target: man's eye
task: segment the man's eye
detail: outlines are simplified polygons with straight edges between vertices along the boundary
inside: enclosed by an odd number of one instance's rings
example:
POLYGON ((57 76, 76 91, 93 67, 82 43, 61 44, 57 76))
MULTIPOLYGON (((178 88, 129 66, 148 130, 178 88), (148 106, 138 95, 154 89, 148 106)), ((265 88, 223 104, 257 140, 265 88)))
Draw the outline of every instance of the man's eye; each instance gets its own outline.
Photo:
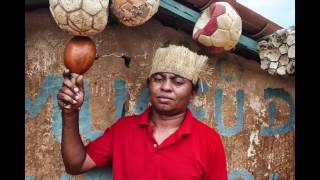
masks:
POLYGON ((179 86, 183 84, 185 82, 182 80, 175 80, 174 83, 179 86))
POLYGON ((158 82, 162 81, 163 78, 159 77, 155 77, 152 79, 156 82, 158 82))

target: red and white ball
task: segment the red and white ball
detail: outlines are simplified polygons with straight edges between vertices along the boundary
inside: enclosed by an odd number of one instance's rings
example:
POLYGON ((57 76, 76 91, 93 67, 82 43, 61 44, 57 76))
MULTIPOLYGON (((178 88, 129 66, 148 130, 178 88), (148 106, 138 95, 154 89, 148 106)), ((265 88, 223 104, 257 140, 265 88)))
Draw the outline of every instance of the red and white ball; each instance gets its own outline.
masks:
POLYGON ((209 53, 216 54, 224 52, 229 51, 235 47, 239 40, 242 32, 242 22, 241 18, 234 8, 230 4, 226 2, 217 2, 212 4, 207 8, 205 9, 196 23, 193 32, 193 39, 201 44, 206 47, 209 53))

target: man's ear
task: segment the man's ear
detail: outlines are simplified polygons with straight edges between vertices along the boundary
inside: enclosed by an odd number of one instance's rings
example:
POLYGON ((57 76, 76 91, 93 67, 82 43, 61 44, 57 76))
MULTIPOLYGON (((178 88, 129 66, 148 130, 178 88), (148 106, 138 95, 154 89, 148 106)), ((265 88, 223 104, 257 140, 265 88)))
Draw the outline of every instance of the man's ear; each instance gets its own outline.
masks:
POLYGON ((197 95, 197 91, 193 89, 191 93, 191 100, 190 98, 191 101, 194 100, 195 96, 197 95))

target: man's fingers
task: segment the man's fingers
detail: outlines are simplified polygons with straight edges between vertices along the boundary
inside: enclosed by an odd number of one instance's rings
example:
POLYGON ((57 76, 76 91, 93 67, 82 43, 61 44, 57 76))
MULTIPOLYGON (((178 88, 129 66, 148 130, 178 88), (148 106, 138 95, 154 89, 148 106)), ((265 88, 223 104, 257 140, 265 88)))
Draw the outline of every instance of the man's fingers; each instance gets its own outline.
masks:
POLYGON ((63 84, 65 86, 70 89, 73 93, 77 94, 79 92, 79 88, 72 83, 71 80, 67 79, 64 79, 63 84))
POLYGON ((67 94, 66 94, 62 92, 61 91, 58 95, 58 100, 61 100, 70 104, 76 104, 77 102, 77 101, 67 94))
POLYGON ((61 100, 58 101, 59 106, 65 109, 66 109, 70 110, 71 108, 71 106, 68 106, 67 103, 61 100))
POLYGON ((71 80, 73 76, 69 69, 65 69, 63 73, 63 78, 64 78, 62 87, 59 92, 57 96, 58 102, 58 104, 63 111, 66 112, 70 112, 76 110, 80 110, 80 107, 83 101, 83 93, 81 93, 81 88, 79 87, 83 87, 83 77, 77 78, 76 77, 75 81, 71 80))
POLYGON ((65 78, 70 79, 70 74, 71 74, 69 69, 65 69, 63 73, 64 80, 65 79, 67 79, 65 78))
POLYGON ((83 90, 83 76, 81 75, 79 75, 76 80, 76 85, 83 90))
POLYGON ((62 87, 60 92, 65 94, 71 97, 75 100, 78 100, 80 98, 78 94, 76 94, 71 90, 68 88, 64 86, 62 87))

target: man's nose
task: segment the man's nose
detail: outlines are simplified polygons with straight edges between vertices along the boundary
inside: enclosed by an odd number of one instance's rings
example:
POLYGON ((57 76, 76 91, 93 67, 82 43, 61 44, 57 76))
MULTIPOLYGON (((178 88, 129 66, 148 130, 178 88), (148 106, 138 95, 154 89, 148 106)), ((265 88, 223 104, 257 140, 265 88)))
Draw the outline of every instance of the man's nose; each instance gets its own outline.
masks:
POLYGON ((170 79, 167 79, 164 81, 163 82, 161 85, 161 90, 166 91, 171 91, 172 89, 172 81, 171 83, 170 79))

